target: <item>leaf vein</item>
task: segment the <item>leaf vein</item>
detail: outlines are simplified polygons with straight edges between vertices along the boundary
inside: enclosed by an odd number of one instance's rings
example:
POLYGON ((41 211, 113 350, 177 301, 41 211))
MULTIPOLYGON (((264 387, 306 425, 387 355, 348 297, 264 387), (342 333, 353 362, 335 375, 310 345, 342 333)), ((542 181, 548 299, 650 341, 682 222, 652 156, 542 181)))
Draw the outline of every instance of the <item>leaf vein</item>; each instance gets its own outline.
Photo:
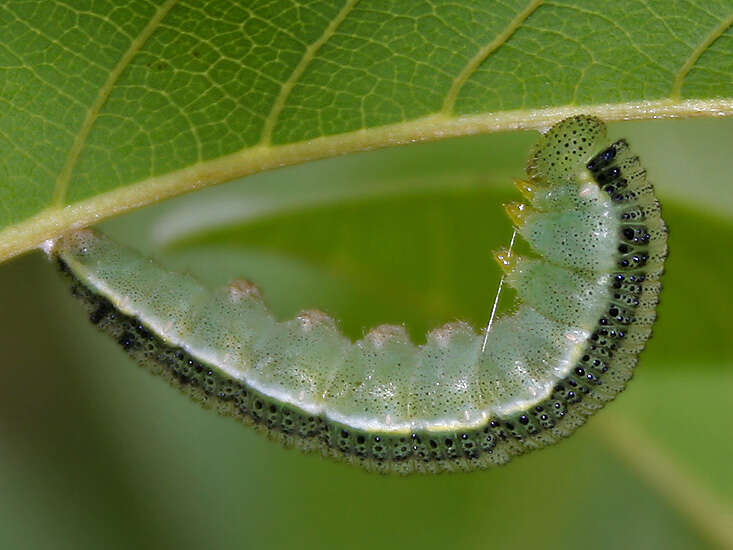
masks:
POLYGON ((507 42, 529 17, 543 4, 544 0, 531 0, 524 10, 518 13, 505 29, 491 41, 482 47, 468 62, 461 71, 455 78, 445 98, 442 109, 443 114, 449 116, 453 115, 456 101, 461 90, 468 80, 486 60, 491 55, 507 42))
POLYGON ((692 51, 686 61, 680 68, 675 75, 671 93, 671 97, 676 100, 680 100, 683 85, 687 76, 697 63, 702 55, 710 48, 712 44, 726 32, 733 24, 733 11, 715 27, 692 51))
POLYGON ((264 122, 260 145, 267 146, 271 145, 273 131, 288 98, 293 88, 315 57, 320 48, 333 37, 337 29, 359 2, 359 0, 348 0, 336 16, 324 30, 322 35, 307 47, 302 57, 287 80, 282 85, 280 92, 264 122))
POLYGON ((547 4, 560 9, 565 9, 575 11, 582 14, 599 18, 618 30, 622 34, 623 34, 632 48, 649 62, 649 65, 655 67, 663 72, 671 72, 665 67, 645 51, 643 47, 636 43, 629 31, 612 18, 602 13, 572 5, 567 5, 551 2, 547 4))
POLYGON ((160 6, 138 37, 134 39, 117 64, 110 73, 105 83, 101 86, 96 99, 89 108, 69 151, 65 164, 56 179, 53 202, 54 207, 61 207, 65 202, 68 189, 72 174, 88 138, 101 110, 106 103, 116 83, 133 58, 140 50, 178 0, 168 0, 160 6))

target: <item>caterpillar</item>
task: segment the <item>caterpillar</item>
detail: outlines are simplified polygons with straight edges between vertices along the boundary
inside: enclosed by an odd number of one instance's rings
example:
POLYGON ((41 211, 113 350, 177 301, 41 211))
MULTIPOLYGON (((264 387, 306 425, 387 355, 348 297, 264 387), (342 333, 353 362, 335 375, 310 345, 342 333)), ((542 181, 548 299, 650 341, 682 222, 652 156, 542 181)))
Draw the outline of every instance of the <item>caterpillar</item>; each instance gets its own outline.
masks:
POLYGON ((604 123, 593 117, 577 116, 562 120, 543 134, 530 156, 526 178, 515 183, 529 203, 511 203, 505 207, 518 233, 533 251, 523 256, 509 249, 495 253, 507 283, 517 290, 518 306, 480 333, 464 322, 451 322, 428 333, 425 345, 413 345, 403 326, 379 325, 355 343, 343 336, 333 318, 317 310, 302 311, 294 320, 278 321, 269 311, 256 286, 242 279, 216 290, 207 289, 191 276, 169 271, 92 229, 77 230, 53 242, 48 250, 96 326, 113 337, 130 356, 204 404, 251 425, 284 444, 353 463, 374 471, 404 473, 484 469, 564 438, 624 388, 652 331, 667 251, 667 230, 651 183, 624 139, 609 144, 604 123))

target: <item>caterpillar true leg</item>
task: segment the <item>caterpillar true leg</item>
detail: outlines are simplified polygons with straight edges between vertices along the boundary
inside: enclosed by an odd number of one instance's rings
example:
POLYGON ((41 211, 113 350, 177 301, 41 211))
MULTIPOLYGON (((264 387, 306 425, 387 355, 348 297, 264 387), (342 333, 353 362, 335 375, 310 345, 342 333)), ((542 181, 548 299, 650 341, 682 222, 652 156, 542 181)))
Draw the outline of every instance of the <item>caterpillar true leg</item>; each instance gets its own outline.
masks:
MULTIPOLYGON (((485 352, 489 337, 495 318, 506 275, 502 273, 490 314, 490 317, 485 330, 481 349, 482 353, 485 352)), ((510 257, 512 253, 517 233, 516 229, 514 229, 506 255, 510 257)), ((496 258, 501 262, 502 258, 496 258)))
POLYGON ((56 242, 50 251, 86 308, 91 321, 110 335, 135 359, 204 403, 257 426, 284 443, 360 464, 370 469, 403 473, 475 469, 503 463, 523 452, 555 442, 575 430, 586 418, 623 389, 652 330, 666 253, 666 230, 655 195, 639 162, 624 140, 608 144, 603 123, 585 115, 560 121, 543 136, 530 157, 527 180, 516 184, 529 203, 506 206, 517 232, 534 248, 534 258, 501 251, 498 256, 507 283, 516 289, 522 303, 514 313, 493 321, 490 338, 464 323, 452 323, 431 331, 424 346, 412 345, 403 327, 380 325, 355 344, 343 336, 330 316, 309 310, 286 322, 275 321, 253 284, 241 280, 221 290, 209 291, 191 277, 168 271, 92 230, 75 231, 56 242))

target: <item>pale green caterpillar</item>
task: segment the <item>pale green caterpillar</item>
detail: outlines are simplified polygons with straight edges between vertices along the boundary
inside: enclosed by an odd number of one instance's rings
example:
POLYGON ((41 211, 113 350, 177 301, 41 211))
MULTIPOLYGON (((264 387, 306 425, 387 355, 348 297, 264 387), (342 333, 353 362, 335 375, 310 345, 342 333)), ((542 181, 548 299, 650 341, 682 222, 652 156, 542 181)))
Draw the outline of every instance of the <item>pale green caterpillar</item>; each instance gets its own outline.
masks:
POLYGON ((567 436, 623 389, 652 330, 667 247, 666 229, 651 184, 624 140, 608 144, 604 124, 593 117, 577 116, 554 125, 541 139, 528 162, 528 180, 517 184, 530 203, 506 206, 516 228, 537 254, 527 258, 507 250, 496 255, 508 281, 517 291, 521 302, 513 314, 497 319, 489 331, 478 333, 465 323, 451 323, 430 332, 424 345, 413 345, 402 326, 379 325, 355 344, 342 335, 333 319, 318 311, 306 311, 286 322, 275 321, 253 284, 240 280, 213 292, 187 275, 172 272, 90 230, 75 231, 54 243, 51 250, 94 324, 114 337, 130 355, 204 403, 255 426, 281 442, 385 472, 434 472, 485 468, 567 436))

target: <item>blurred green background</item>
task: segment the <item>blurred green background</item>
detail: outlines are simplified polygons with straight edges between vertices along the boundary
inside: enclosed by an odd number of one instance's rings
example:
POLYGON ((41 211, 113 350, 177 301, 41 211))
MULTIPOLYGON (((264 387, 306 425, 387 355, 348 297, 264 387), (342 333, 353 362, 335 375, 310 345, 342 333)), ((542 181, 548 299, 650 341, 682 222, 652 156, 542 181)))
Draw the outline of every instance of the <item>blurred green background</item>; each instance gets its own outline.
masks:
MULTIPOLYGON (((4 382, 0 387, 0 548, 538 548, 733 548, 733 340, 731 336, 733 199, 730 171, 733 120, 692 120, 613 124, 611 137, 627 137, 647 168, 661 198, 670 231, 670 254, 658 324, 630 388, 567 441, 487 472, 405 478, 380 476, 280 447, 234 421, 202 409, 133 364, 113 342, 97 334, 41 253, 29 254, 0 267, 2 369, 4 382)), ((467 319, 477 326, 486 322, 500 275, 489 253, 507 243, 512 232, 500 203, 518 198, 510 178, 523 176, 527 152, 538 134, 529 132, 472 137, 358 154, 275 171, 162 203, 102 224, 114 237, 217 285, 241 275, 258 282, 278 315, 291 316, 304 307, 318 307, 337 315, 349 336, 356 337, 375 324, 405 322, 417 342, 430 327, 455 319, 467 319)), ((501 308, 511 308, 512 293, 505 294, 501 308)))

